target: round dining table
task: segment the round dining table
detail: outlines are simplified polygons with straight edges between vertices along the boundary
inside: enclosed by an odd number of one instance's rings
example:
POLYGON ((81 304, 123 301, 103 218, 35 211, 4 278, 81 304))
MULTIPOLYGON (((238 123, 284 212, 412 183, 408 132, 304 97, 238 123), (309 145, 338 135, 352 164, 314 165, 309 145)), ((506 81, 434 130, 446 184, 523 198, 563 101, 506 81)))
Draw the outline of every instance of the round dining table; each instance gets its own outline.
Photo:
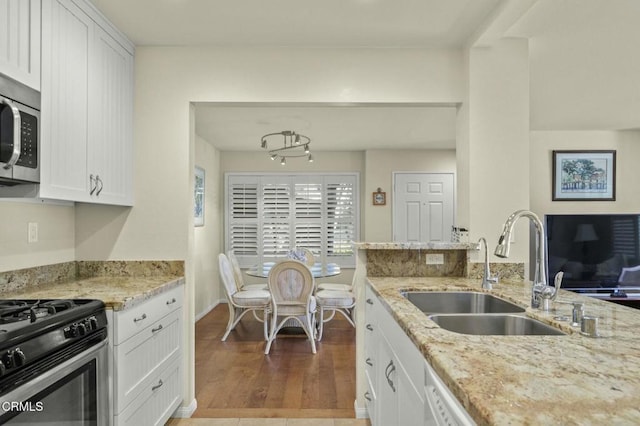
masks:
MULTIPOLYGON (((341 272, 340 266, 334 263, 329 263, 325 264, 318 262, 309 268, 310 269, 314 278, 321 278, 335 276, 339 275, 341 272)), ((260 264, 254 265, 245 271, 247 275, 255 277, 267 278, 271 269, 277 262, 265 262, 260 264)))

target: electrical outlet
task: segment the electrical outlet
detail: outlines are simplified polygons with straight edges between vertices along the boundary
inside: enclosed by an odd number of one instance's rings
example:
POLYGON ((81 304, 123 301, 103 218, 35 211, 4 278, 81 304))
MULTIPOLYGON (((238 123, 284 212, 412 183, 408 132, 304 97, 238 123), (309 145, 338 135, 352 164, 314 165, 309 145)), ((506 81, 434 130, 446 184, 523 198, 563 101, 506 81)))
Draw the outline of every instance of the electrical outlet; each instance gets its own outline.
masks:
POLYGON ((444 254, 440 253, 433 253, 429 254, 426 254, 426 264, 429 265, 440 265, 444 264, 444 254))
POLYGON ((28 225, 28 242, 30 243, 34 243, 38 241, 38 223, 36 222, 29 222, 28 225))

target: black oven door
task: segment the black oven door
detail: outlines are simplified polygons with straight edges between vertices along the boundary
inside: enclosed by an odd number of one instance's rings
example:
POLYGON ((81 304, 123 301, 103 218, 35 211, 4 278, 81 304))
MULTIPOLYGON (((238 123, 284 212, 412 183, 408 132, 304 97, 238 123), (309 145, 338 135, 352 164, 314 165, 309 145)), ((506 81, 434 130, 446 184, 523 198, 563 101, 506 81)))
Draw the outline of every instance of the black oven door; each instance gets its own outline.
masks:
POLYGON ((0 396, 0 424, 19 425, 71 425, 100 426, 109 424, 110 402, 108 380, 108 347, 106 339, 85 351, 48 370, 44 361, 43 370, 37 377, 22 384, 5 395, 0 396))

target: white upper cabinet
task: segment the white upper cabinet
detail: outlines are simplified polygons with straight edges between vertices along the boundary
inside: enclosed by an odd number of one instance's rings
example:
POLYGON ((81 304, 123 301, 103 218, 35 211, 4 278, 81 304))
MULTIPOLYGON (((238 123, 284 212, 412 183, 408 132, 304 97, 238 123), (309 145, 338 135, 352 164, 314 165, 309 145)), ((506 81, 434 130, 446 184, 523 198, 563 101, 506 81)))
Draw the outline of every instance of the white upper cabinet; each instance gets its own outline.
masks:
POLYGON ((89 4, 79 0, 43 0, 42 9, 42 61, 41 170, 40 197, 83 202, 124 205, 133 205, 132 163, 133 46, 123 37, 89 4))
POLYGON ((40 0, 0 0, 0 72, 34 89, 40 90, 40 61, 41 17, 40 0))

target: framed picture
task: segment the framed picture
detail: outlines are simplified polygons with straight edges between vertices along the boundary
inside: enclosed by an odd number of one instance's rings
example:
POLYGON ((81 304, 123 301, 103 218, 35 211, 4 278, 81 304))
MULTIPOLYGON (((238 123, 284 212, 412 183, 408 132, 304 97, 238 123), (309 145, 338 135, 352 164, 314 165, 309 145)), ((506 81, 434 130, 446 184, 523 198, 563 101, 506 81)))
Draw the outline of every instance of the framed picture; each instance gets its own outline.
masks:
POLYGON ((196 166, 195 169, 195 174, 194 195, 195 199, 194 208, 194 226, 204 226, 205 188, 205 170, 201 168, 196 166))
POLYGON ((380 187, 377 191, 378 192, 373 192, 373 198, 372 196, 373 201, 373 205, 379 206, 386 205, 386 192, 382 192, 380 187))
POLYGON ((552 201, 615 201, 616 154, 615 150, 558 151, 557 151, 553 150, 553 175, 552 182, 553 188, 552 201))

